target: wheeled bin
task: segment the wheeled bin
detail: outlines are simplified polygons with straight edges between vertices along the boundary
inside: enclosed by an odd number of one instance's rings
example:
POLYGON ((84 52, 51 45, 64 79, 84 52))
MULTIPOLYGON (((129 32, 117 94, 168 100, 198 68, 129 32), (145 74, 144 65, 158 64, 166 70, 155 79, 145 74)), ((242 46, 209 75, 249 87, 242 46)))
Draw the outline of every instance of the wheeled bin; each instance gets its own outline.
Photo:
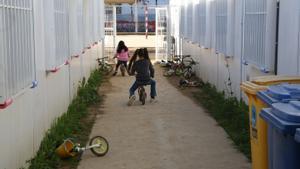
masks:
POLYGON ((300 101, 291 101, 286 103, 280 103, 282 102, 272 104, 272 108, 264 108, 260 114, 260 115, 268 124, 268 139, 269 159, 268 161, 269 165, 269 169, 300 169, 300 145, 297 141, 298 136, 296 134, 297 129, 300 128, 300 101))
MULTIPOLYGON (((244 91, 248 98, 249 112, 250 137, 251 146, 252 166, 253 169, 268 169, 268 156, 267 135, 267 125, 265 121, 259 118, 259 114, 262 108, 269 107, 269 105, 257 97, 259 91, 267 90, 268 86, 283 83, 296 83, 300 84, 300 76, 264 76, 262 77, 253 78, 251 81, 244 82, 241 86, 241 89, 244 91)), ((279 100, 274 100, 272 101, 276 102, 279 100)))

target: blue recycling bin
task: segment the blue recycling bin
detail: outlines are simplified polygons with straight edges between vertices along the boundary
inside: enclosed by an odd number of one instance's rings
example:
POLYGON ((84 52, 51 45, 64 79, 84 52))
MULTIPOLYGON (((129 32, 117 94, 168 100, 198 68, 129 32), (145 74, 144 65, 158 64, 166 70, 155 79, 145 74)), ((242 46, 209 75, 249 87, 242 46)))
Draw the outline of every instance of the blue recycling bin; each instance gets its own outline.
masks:
POLYGON ((269 169, 300 169, 300 130, 297 128, 300 128, 300 101, 289 101, 291 102, 284 103, 280 102, 272 104, 271 108, 264 108, 260 114, 260 117, 266 121, 268 125, 268 147, 269 157, 268 161, 269 165, 269 169))
POLYGON ((282 84, 278 85, 270 86, 266 89, 268 90, 259 91, 256 96, 269 106, 271 106, 273 103, 282 102, 286 103, 292 100, 300 100, 300 85, 298 84, 282 84))
POLYGON ((295 136, 295 141, 299 143, 300 143, 300 129, 299 127, 296 131, 295 136))

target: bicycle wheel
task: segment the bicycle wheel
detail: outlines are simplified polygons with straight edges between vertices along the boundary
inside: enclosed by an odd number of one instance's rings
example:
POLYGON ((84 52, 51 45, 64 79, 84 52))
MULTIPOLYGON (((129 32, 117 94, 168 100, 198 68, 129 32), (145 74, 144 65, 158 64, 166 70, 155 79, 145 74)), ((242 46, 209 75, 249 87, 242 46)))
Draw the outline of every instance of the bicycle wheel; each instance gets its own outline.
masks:
POLYGON ((147 95, 145 91, 144 87, 141 87, 139 91, 139 99, 141 102, 143 106, 145 104, 147 95))
POLYGON ((90 140, 89 145, 92 146, 90 145, 100 144, 100 147, 97 147, 91 148, 91 151, 94 155, 99 156, 103 156, 108 152, 109 148, 109 144, 108 142, 104 137, 100 136, 96 136, 94 137, 90 140))
POLYGON ((121 75, 124 76, 125 76, 125 72, 126 70, 124 65, 121 65, 120 69, 121 71, 121 75))
POLYGON ((184 78, 189 79, 192 77, 192 70, 189 68, 186 70, 185 71, 183 74, 184 78))
POLYGON ((177 67, 175 71, 175 75, 180 76, 183 74, 183 69, 181 67, 177 67))
POLYGON ((102 67, 102 70, 105 75, 108 75, 113 69, 113 67, 112 66, 108 64, 104 64, 102 67))

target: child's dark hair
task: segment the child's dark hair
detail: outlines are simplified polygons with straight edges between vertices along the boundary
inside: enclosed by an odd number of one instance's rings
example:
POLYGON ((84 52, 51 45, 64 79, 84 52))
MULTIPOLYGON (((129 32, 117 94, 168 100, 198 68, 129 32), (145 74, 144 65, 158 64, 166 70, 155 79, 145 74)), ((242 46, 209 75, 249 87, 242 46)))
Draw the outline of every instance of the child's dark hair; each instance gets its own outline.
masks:
POLYGON ((144 57, 143 58, 150 61, 149 54, 147 48, 141 48, 138 53, 139 58, 140 57, 144 57))
POLYGON ((144 58, 150 61, 149 54, 147 48, 143 48, 144 52, 144 58))
POLYGON ((129 62, 128 69, 129 70, 131 70, 131 68, 133 64, 137 59, 137 57, 141 49, 136 49, 134 53, 129 62))
POLYGON ((125 41, 119 41, 117 49, 117 53, 121 53, 123 49, 126 53, 128 50, 128 49, 124 42, 125 41))

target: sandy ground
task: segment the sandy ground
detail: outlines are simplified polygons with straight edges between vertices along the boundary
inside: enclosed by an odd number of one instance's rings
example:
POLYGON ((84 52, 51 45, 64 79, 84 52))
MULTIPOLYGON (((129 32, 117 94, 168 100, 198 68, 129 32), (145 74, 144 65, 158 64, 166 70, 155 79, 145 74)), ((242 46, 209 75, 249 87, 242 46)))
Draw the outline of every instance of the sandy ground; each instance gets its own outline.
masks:
POLYGON ((82 160, 78 168, 81 169, 251 169, 250 164, 246 158, 234 148, 223 129, 217 125, 216 121, 209 116, 203 109, 189 98, 185 96, 168 82, 162 75, 160 68, 156 75, 158 94, 157 103, 150 103, 149 101, 143 106, 137 101, 133 106, 129 107, 126 105, 128 98, 128 89, 133 81, 134 77, 122 77, 119 75, 110 79, 110 81, 102 87, 102 93, 106 93, 106 98, 102 110, 104 113, 97 116, 96 122, 92 130, 91 137, 98 135, 102 135, 108 139, 110 144, 110 149, 107 155, 103 157, 97 157, 88 151, 82 156, 82 160))

